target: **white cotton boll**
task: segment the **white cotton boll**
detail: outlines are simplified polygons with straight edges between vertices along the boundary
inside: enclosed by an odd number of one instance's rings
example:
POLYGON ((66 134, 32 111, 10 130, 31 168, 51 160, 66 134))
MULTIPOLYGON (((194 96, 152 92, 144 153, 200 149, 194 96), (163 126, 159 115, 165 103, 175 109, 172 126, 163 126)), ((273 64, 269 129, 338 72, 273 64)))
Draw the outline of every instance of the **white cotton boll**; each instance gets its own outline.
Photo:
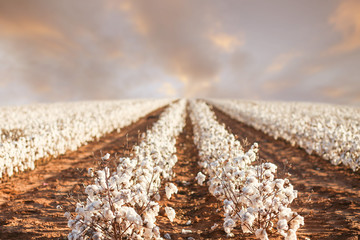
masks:
POLYGON ((271 163, 264 163, 263 165, 264 169, 269 170, 273 173, 275 173, 277 168, 277 166, 275 164, 271 163))
POLYGON ((161 198, 160 194, 156 194, 155 193, 154 198, 156 201, 160 201, 161 199, 161 198))
POLYGON ((93 168, 89 168, 88 171, 88 176, 90 177, 94 177, 94 172, 93 168))
POLYGON ((203 172, 198 172, 198 173, 195 179, 197 180, 198 184, 202 186, 204 181, 205 181, 206 177, 207 176, 202 173, 203 172))
POLYGON ((275 185, 278 189, 282 190, 284 187, 284 183, 285 183, 284 179, 276 179, 275 181, 275 185))
POLYGON ((218 226, 218 224, 216 223, 211 227, 211 231, 214 231, 218 226))
POLYGON ((192 232, 192 230, 188 230, 182 229, 181 233, 184 234, 191 234, 192 232))
POLYGON ((293 201, 297 196, 297 192, 295 189, 294 191, 292 185, 290 189, 289 187, 285 189, 284 194, 288 197, 289 201, 289 203, 293 202, 293 201))
POLYGON ((64 215, 65 218, 69 220, 71 217, 71 213, 69 212, 65 212, 64 215))
POLYGON ((89 195, 91 197, 95 196, 94 195, 95 193, 96 195, 99 190, 99 187, 95 185, 88 185, 85 189, 85 193, 89 195))
POLYGON ((100 232, 98 232, 96 233, 91 237, 95 240, 102 240, 103 238, 103 234, 100 232))
POLYGON ((300 226, 304 225, 304 218, 302 216, 298 215, 290 222, 290 229, 295 230, 293 231, 297 231, 300 227, 300 226))
POLYGON ((296 231, 292 229, 290 229, 287 233, 287 235, 284 240, 297 240, 297 238, 296 231))
POLYGON ((228 234, 230 234, 232 230, 236 225, 235 221, 231 218, 227 218, 229 219, 225 219, 224 224, 223 222, 224 231, 228 234))
POLYGON ((169 233, 165 233, 164 236, 165 239, 171 240, 172 239, 169 233))
MULTIPOLYGON (((253 214, 249 212, 244 213, 246 214, 241 215, 241 218, 242 222, 248 224, 250 226, 252 226, 255 219, 255 218, 254 214, 253 214)), ((251 208, 247 209, 250 210, 250 209, 251 208)))
POLYGON ((110 221, 114 219, 115 217, 113 213, 110 209, 105 209, 103 214, 105 219, 108 221, 110 221))
POLYGON ((72 229, 73 229, 76 223, 77 222, 73 219, 69 219, 67 226, 72 229))
POLYGON ((264 185, 263 189, 265 193, 270 193, 274 190, 273 189, 270 184, 268 184, 268 183, 264 185))
POLYGON ((162 170, 159 166, 156 166, 154 169, 154 174, 160 173, 162 170))
POLYGON ((140 216, 141 215, 138 215, 134 208, 130 207, 123 207, 122 210, 124 211, 126 219, 131 222, 138 224, 142 224, 142 220, 140 216))
POLYGON ((259 239, 264 240, 268 240, 268 236, 266 230, 261 228, 259 230, 258 228, 255 232, 256 237, 259 239))
POLYGON ((175 184, 171 183, 167 183, 165 187, 165 190, 167 198, 170 199, 172 194, 175 193, 179 192, 178 191, 178 190, 175 184))
POLYGON ((253 162, 256 160, 256 155, 254 151, 253 150, 249 150, 246 154, 249 158, 250 161, 253 162))
POLYGON ((152 238, 154 234, 153 233, 152 228, 146 228, 144 232, 144 238, 147 239, 151 239, 152 238))
POLYGON ((255 194, 255 189, 251 186, 245 186, 242 190, 244 194, 249 195, 250 195, 250 196, 255 194))
POLYGON ((277 226, 278 231, 284 230, 282 231, 287 231, 289 227, 288 226, 287 220, 286 219, 282 219, 278 221, 277 226))
POLYGON ((160 234, 160 228, 156 226, 156 227, 153 228, 153 232, 155 236, 155 239, 161 239, 160 234))
POLYGON ((280 206, 279 211, 279 217, 280 219, 284 218, 288 220, 290 220, 292 218, 293 214, 292 210, 289 208, 282 206, 280 206))
POLYGON ((108 160, 110 158, 110 154, 109 153, 105 153, 107 154, 100 159, 104 160, 108 160))
POLYGON ((274 180, 274 176, 270 170, 265 170, 263 174, 264 178, 269 181, 273 181, 274 180))
POLYGON ((167 216, 171 223, 172 221, 173 223, 173 221, 175 218, 176 213, 174 209, 170 207, 165 207, 165 211, 167 216))
POLYGON ((257 179, 255 173, 254 174, 247 177, 246 179, 246 183, 250 185, 251 184, 258 184, 258 180, 257 179))

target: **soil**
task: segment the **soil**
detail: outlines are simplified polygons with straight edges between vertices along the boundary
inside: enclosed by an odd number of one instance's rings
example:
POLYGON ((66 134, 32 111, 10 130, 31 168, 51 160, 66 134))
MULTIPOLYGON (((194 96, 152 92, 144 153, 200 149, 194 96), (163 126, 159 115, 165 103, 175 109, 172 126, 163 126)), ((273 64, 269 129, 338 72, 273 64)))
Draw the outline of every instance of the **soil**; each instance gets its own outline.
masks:
MULTIPOLYGON (((77 199, 76 193, 82 192, 84 185, 91 181, 87 175, 87 169, 98 165, 98 159, 108 151, 111 155, 127 156, 130 152, 132 146, 138 143, 140 134, 151 128, 152 124, 157 120, 164 107, 142 118, 137 122, 128 127, 123 128, 120 133, 114 132, 86 145, 73 152, 69 152, 57 158, 38 166, 35 170, 20 174, 0 184, 0 239, 66 239, 69 232, 64 214, 65 209, 73 207, 68 201, 70 195, 77 199), (60 205, 62 209, 56 207, 60 205)), ((271 137, 231 118, 217 109, 214 109, 219 121, 227 126, 230 131, 238 136, 241 141, 258 142, 260 147, 260 157, 278 165, 278 177, 287 177, 299 192, 299 197, 291 207, 302 214, 305 218, 305 225, 299 230, 298 239, 358 239, 360 232, 360 174, 340 166, 334 166, 317 155, 309 155, 303 150, 297 147, 293 147, 283 140, 275 140, 271 137)), ((178 191, 169 201, 163 193, 160 205, 173 207, 176 212, 176 219, 171 223, 162 209, 157 219, 157 224, 160 228, 162 236, 167 232, 174 239, 228 239, 222 228, 223 215, 222 204, 209 194, 206 186, 199 186, 194 179, 201 169, 197 163, 199 159, 197 150, 193 142, 193 130, 188 116, 185 129, 179 136, 176 143, 178 162, 173 170, 175 175, 171 181, 177 185, 178 191), (182 234, 183 229, 192 231, 192 233, 182 234), (219 225, 212 230, 211 228, 215 223, 219 225)), ((255 239, 253 236, 242 234, 239 229, 234 229, 236 239, 255 239)))
POLYGON ((278 166, 278 177, 283 178, 288 178, 298 192, 298 197, 292 207, 305 218, 305 225, 298 230, 298 236, 301 240, 307 237, 311 239, 359 239, 360 233, 360 174, 340 165, 336 166, 316 155, 310 155, 304 150, 296 146, 292 148, 291 144, 282 139, 276 140, 270 136, 230 117, 213 106, 213 109, 219 122, 225 124, 230 132, 238 136, 238 139, 249 143, 258 142, 260 149, 260 158, 266 161, 274 163, 278 166), (291 175, 286 174, 288 171, 291 175))

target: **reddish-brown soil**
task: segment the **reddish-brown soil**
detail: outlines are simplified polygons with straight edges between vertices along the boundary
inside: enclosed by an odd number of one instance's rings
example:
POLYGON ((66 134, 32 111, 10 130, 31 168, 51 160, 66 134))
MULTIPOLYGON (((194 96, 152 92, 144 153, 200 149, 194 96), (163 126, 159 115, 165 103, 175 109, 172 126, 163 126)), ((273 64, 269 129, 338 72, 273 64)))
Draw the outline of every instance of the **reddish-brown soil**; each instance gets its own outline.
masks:
MULTIPOLYGON (((25 172, 5 182, 0 184, 0 239, 65 239, 69 231, 67 227, 67 220, 63 216, 65 208, 71 207, 67 200, 67 194, 83 192, 83 184, 91 181, 87 176, 87 169, 97 165, 100 155, 109 152, 113 156, 117 154, 122 156, 129 154, 130 148, 138 142, 138 136, 154 123, 163 109, 159 109, 141 119, 132 125, 123 129, 118 133, 114 132, 73 152, 69 152, 64 155, 38 167, 33 171, 25 172), (59 204, 64 209, 56 209, 59 204)), ((339 166, 334 166, 317 156, 309 155, 302 149, 291 146, 283 140, 276 140, 250 127, 231 118, 225 114, 215 109, 219 121, 226 124, 231 132, 239 136, 241 140, 246 139, 251 143, 255 141, 259 143, 260 149, 260 157, 277 165, 279 170, 278 177, 288 177, 299 192, 299 197, 302 201, 297 200, 293 207, 305 217, 305 226, 299 230, 299 239, 358 239, 360 232, 360 174, 339 166), (286 171, 290 172, 291 176, 286 176, 286 171)), ((222 227, 222 221, 223 215, 222 204, 209 194, 206 186, 199 186, 195 180, 196 174, 201 170, 198 164, 198 153, 193 141, 193 131, 188 117, 184 131, 177 139, 177 151, 178 162, 174 169, 176 175, 172 180, 178 187, 178 192, 168 201, 163 193, 160 205, 173 207, 176 211, 176 218, 171 224, 162 209, 157 219, 157 225, 161 228, 162 236, 168 232, 173 239, 188 239, 192 237, 196 239, 227 239, 222 227), (181 234, 182 229, 193 231, 188 234, 181 234), (210 229, 216 222, 219 226, 212 231, 210 229), (190 220, 190 225, 185 224, 190 220)), ((236 239, 254 239, 253 236, 241 234, 239 229, 235 229, 236 239)))
POLYGON ((157 121, 160 114, 165 108, 161 108, 144 117, 130 126, 123 128, 120 133, 114 132, 103 137, 97 141, 92 142, 87 145, 81 147, 76 151, 67 153, 43 165, 38 166, 35 170, 20 174, 4 183, 0 183, 0 239, 66 239, 70 229, 67 226, 67 221, 64 216, 64 209, 57 209, 58 205, 71 209, 68 194, 83 192, 83 184, 89 181, 87 174, 87 168, 96 166, 102 154, 108 153, 112 154, 127 155, 131 146, 137 144, 139 135, 141 133, 152 127, 152 124, 157 121))
POLYGON ((238 136, 239 140, 247 139, 248 143, 258 142, 260 149, 260 157, 266 161, 275 163, 278 167, 278 177, 287 177, 299 193, 298 199, 295 203, 293 207, 305 217, 305 225, 299 231, 299 239, 307 237, 314 239, 358 239, 360 235, 360 174, 342 166, 336 166, 316 155, 309 155, 302 149, 298 147, 293 147, 287 142, 283 140, 277 140, 243 123, 237 121, 215 108, 213 108, 216 114, 218 121, 225 124, 230 132, 238 136), (286 176, 286 172, 290 172, 291 176, 286 176))

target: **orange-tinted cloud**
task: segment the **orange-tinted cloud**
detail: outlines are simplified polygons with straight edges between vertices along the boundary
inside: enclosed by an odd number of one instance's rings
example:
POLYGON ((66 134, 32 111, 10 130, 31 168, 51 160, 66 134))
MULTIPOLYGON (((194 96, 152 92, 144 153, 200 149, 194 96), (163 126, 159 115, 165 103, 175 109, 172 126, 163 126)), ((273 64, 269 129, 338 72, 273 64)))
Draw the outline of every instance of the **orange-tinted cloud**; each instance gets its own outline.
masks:
POLYGON ((222 50, 226 52, 232 52, 238 47, 244 45, 245 41, 244 40, 240 40, 235 36, 229 34, 223 33, 213 33, 209 35, 209 37, 213 44, 222 50))
POLYGON ((175 97, 179 94, 177 94, 177 89, 169 82, 164 82, 158 90, 158 92, 163 94, 164 96, 169 97, 175 97))
POLYGON ((329 53, 343 53, 350 52, 356 50, 360 48, 360 1, 356 0, 343 0, 338 7, 335 12, 330 18, 329 21, 335 30, 341 33, 343 38, 341 42, 330 48, 329 53))
POLYGON ((285 53, 280 55, 275 58, 271 64, 267 67, 266 72, 267 73, 272 74, 280 72, 292 61, 298 57, 301 56, 301 53, 297 51, 292 51, 294 52, 285 53))

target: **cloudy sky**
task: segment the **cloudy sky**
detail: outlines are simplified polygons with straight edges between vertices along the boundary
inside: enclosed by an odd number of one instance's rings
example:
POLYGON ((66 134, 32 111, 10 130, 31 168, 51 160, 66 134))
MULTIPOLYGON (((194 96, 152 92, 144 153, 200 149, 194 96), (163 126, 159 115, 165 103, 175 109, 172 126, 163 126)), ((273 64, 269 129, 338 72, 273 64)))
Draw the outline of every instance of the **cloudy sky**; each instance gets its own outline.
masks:
POLYGON ((14 105, 44 102, 152 97, 204 97, 276 100, 314 101, 360 105, 360 0, 297 1, 293 0, 150 0, 0 0, 0 105, 14 105))

